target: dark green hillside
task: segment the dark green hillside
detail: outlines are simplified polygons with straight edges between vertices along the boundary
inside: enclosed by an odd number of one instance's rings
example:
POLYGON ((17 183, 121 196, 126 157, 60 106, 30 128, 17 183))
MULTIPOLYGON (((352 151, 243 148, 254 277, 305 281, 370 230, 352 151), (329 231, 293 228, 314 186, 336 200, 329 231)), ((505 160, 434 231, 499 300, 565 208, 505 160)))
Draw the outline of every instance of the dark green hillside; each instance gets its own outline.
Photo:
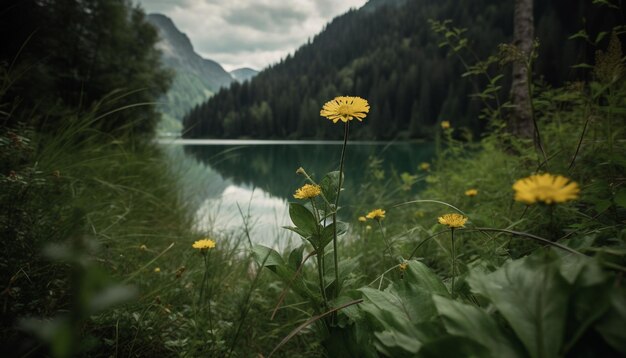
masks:
MULTIPOLYGON (((482 0, 478 1, 451 1, 412 0, 408 1, 372 1, 359 10, 354 10, 334 19, 319 35, 279 63, 265 70, 248 83, 234 84, 192 110, 184 120, 184 136, 191 138, 226 138, 243 137, 266 138, 337 138, 342 135, 331 126, 317 126, 319 109, 324 102, 338 95, 355 95, 368 99, 372 109, 366 124, 352 127, 354 138, 422 137, 429 133, 436 122, 450 119, 455 127, 466 126, 477 132, 484 128, 485 123, 478 120, 481 103, 468 97, 468 93, 475 92, 478 84, 460 76, 464 71, 460 60, 447 58, 448 52, 438 47, 440 39, 430 28, 429 19, 451 19, 456 26, 468 28, 467 38, 480 40, 470 46, 478 57, 483 58, 494 51, 497 44, 510 41, 512 31, 513 1, 482 0)), ((567 38, 582 28, 581 16, 586 16, 586 26, 596 29, 600 21, 608 23, 615 22, 611 16, 604 16, 597 7, 592 8, 590 1, 549 0, 537 3, 535 16, 536 34, 540 41, 540 57, 534 70, 550 84, 559 84, 573 77, 571 66, 590 58, 593 52, 584 48, 582 40, 568 42, 567 38)), ((505 98, 508 92, 508 81, 505 77, 500 95, 505 98)))

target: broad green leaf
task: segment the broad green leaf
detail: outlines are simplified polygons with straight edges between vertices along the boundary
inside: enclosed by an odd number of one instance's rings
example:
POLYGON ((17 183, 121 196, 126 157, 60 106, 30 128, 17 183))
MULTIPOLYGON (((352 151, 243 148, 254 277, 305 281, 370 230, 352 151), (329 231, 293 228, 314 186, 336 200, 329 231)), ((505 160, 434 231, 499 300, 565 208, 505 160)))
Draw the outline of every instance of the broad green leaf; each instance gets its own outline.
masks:
POLYGON ((285 265, 275 266, 272 271, 282 280, 285 285, 290 285, 291 290, 304 299, 307 299, 312 302, 315 307, 319 307, 321 300, 320 296, 317 294, 317 290, 312 289, 313 285, 304 279, 302 275, 296 276, 296 271, 285 265))
POLYGON ((289 203, 289 214, 292 221, 297 227, 309 236, 313 234, 318 232, 318 225, 317 221, 312 213, 307 208, 300 204, 296 203, 289 203))
MULTIPOLYGON (((464 337, 442 336, 443 337, 427 342, 419 352, 416 357, 425 358, 459 357, 470 358, 478 358, 489 357, 489 351, 482 345, 464 337)), ((507 356, 499 356, 494 358, 503 358, 507 356)))
POLYGON ((560 251, 555 250, 556 254, 561 256, 560 259, 559 269, 561 274, 566 280, 570 284, 585 287, 598 285, 602 283, 606 280, 606 276, 603 272, 597 260, 584 256, 567 253, 565 254, 560 251))
POLYGON ((626 354, 626 329, 623 328, 626 321, 626 291, 622 288, 615 288, 611 291, 610 302, 611 306, 609 310, 595 327, 597 330, 608 344, 623 354, 626 354))
POLYGON ((297 248, 296 248, 290 252, 288 263, 289 261, 289 267, 294 269, 294 271, 298 269, 302 261, 303 257, 303 252, 305 247, 306 246, 302 245, 297 248))
MULTIPOLYGON (((335 224, 333 223, 322 229, 321 240, 321 247, 325 247, 332 241, 334 234, 334 230, 335 224)), ((339 237, 346 233, 348 228, 348 224, 340 221, 337 221, 337 237, 339 237)))
POLYGON ((426 266, 426 265, 419 261, 411 260, 413 261, 409 261, 408 269, 405 273, 405 279, 401 281, 407 285, 414 285, 422 289, 427 292, 447 297, 450 297, 447 289, 439 277, 426 266))
POLYGON ((334 171, 326 174, 320 182, 319 184, 322 190, 322 192, 328 201, 333 205, 336 198, 337 190, 339 183, 339 171, 334 171))
POLYGON ((283 226, 283 228, 291 231, 296 233, 302 237, 302 238, 307 239, 312 235, 308 233, 301 229, 297 227, 285 226, 283 226))
POLYGON ((367 287, 359 289, 363 294, 365 301, 360 307, 371 319, 374 324, 377 348, 381 353, 392 356, 404 356, 414 354, 418 352, 423 343, 442 333, 438 325, 433 325, 432 322, 438 314, 432 298, 433 293, 445 296, 449 295, 445 287, 436 275, 420 262, 411 261, 403 279, 395 282, 383 291, 367 287), (398 350, 405 353, 400 354, 398 350))
POLYGON ((308 299, 316 305, 318 304, 320 300, 309 287, 309 284, 300 276, 296 276, 296 270, 286 265, 279 253, 272 249, 261 245, 255 245, 253 248, 253 252, 257 261, 260 265, 262 264, 276 274, 285 284, 290 285, 291 289, 302 298, 308 299))
POLYGON ((525 258, 508 262, 495 272, 487 274, 471 272, 468 281, 472 291, 489 299, 510 325, 527 350, 531 357, 555 357, 559 354, 563 341, 566 319, 568 298, 571 288, 560 274, 558 266, 553 259, 547 260, 542 257, 529 256, 525 258))
POLYGON ((439 296, 434 296, 433 299, 447 332, 454 336, 459 336, 468 338, 488 348, 489 352, 492 357, 522 357, 525 355, 516 348, 517 343, 505 335, 503 330, 499 327, 495 320, 482 309, 439 296))
POLYGON ((255 245, 253 248, 253 253, 259 265, 263 265, 266 267, 280 266, 285 265, 284 261, 278 252, 272 249, 262 245, 255 245))

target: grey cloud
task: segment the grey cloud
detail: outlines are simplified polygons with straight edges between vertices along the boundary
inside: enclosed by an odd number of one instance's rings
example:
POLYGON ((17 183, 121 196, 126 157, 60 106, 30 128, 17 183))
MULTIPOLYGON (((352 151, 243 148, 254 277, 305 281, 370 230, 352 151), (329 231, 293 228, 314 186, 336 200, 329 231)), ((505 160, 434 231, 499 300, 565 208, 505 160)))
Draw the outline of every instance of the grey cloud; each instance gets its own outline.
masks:
POLYGON ((255 29, 256 31, 277 32, 285 32, 294 26, 306 20, 307 14, 300 8, 291 8, 283 6, 271 6, 257 3, 241 8, 230 9, 224 16, 224 20, 233 25, 238 25, 255 29))
POLYGON ((197 52, 208 58, 218 61, 227 69, 248 66, 260 69, 283 58, 320 31, 329 20, 353 7, 359 7, 368 0, 343 0, 339 2, 331 0, 133 0, 140 2, 147 12, 160 12, 172 18, 179 29, 187 34, 197 52))
POLYGON ((231 32, 223 33, 218 36, 200 39, 193 45, 198 49, 203 52, 211 53, 216 52, 227 52, 235 54, 253 51, 267 51, 279 49, 292 49, 303 43, 299 37, 285 36, 274 36, 263 33, 242 34, 236 31, 231 32))

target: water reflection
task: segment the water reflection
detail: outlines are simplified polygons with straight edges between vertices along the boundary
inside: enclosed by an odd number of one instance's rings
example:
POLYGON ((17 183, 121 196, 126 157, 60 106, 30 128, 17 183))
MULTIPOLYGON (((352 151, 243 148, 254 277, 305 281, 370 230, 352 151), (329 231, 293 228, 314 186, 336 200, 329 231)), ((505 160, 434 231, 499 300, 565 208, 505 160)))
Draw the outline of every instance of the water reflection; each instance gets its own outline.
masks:
MULTIPOLYGON (((282 248, 289 246, 289 242, 301 242, 280 226, 291 225, 288 215, 288 201, 293 201, 293 193, 303 182, 303 178, 295 174, 296 169, 301 166, 318 181, 327 171, 337 170, 342 142, 300 142, 292 143, 265 141, 209 141, 195 142, 191 145, 186 141, 173 142, 184 146, 170 146, 175 167, 184 168, 184 184, 187 200, 195 202, 197 227, 202 230, 206 229, 236 231, 242 231, 242 214, 251 216, 253 225, 252 240, 256 243, 282 248)), ((346 153, 346 192, 342 198, 342 202, 347 211, 342 211, 346 216, 351 201, 357 200, 358 188, 372 156, 380 158, 384 171, 399 173, 405 172, 414 173, 421 162, 430 160, 435 152, 431 143, 350 143, 346 153)))
POLYGON ((199 229, 204 230, 215 228, 226 231, 243 233, 243 217, 250 217, 250 235, 253 242, 279 248, 284 248, 291 245, 293 238, 293 234, 281 228, 291 224, 288 215, 288 205, 286 201, 272 196, 260 189, 251 189, 234 185, 230 185, 224 189, 222 193, 216 197, 207 198, 199 208, 196 215, 196 222, 199 229))
MULTIPOLYGON (((302 165, 314 178, 320 179, 327 172, 338 168, 341 146, 340 142, 317 144, 269 144, 237 145, 186 145, 185 151, 191 154, 239 186, 260 188, 273 196, 290 200, 292 194, 303 182, 295 173, 296 169, 302 165)), ((363 173, 367 168, 371 155, 383 159, 383 167, 386 171, 407 172, 416 172, 420 162, 429 160, 433 155, 433 146, 428 143, 406 143, 370 143, 349 145, 346 154, 346 188, 356 188, 363 173)))

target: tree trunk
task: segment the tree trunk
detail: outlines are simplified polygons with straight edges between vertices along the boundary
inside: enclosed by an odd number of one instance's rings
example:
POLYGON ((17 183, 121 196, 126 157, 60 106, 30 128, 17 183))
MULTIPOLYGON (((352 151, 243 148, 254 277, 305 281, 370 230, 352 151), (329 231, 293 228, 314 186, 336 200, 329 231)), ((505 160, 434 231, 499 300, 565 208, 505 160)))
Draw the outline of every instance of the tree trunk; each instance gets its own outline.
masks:
POLYGON ((514 34, 513 45, 517 47, 526 61, 519 60, 513 62, 513 77, 511 87, 511 100, 514 107, 508 122, 509 130, 516 135, 524 137, 532 137, 534 130, 531 102, 528 79, 529 79, 528 67, 533 44, 534 31, 533 0, 515 0, 514 19, 514 34))

